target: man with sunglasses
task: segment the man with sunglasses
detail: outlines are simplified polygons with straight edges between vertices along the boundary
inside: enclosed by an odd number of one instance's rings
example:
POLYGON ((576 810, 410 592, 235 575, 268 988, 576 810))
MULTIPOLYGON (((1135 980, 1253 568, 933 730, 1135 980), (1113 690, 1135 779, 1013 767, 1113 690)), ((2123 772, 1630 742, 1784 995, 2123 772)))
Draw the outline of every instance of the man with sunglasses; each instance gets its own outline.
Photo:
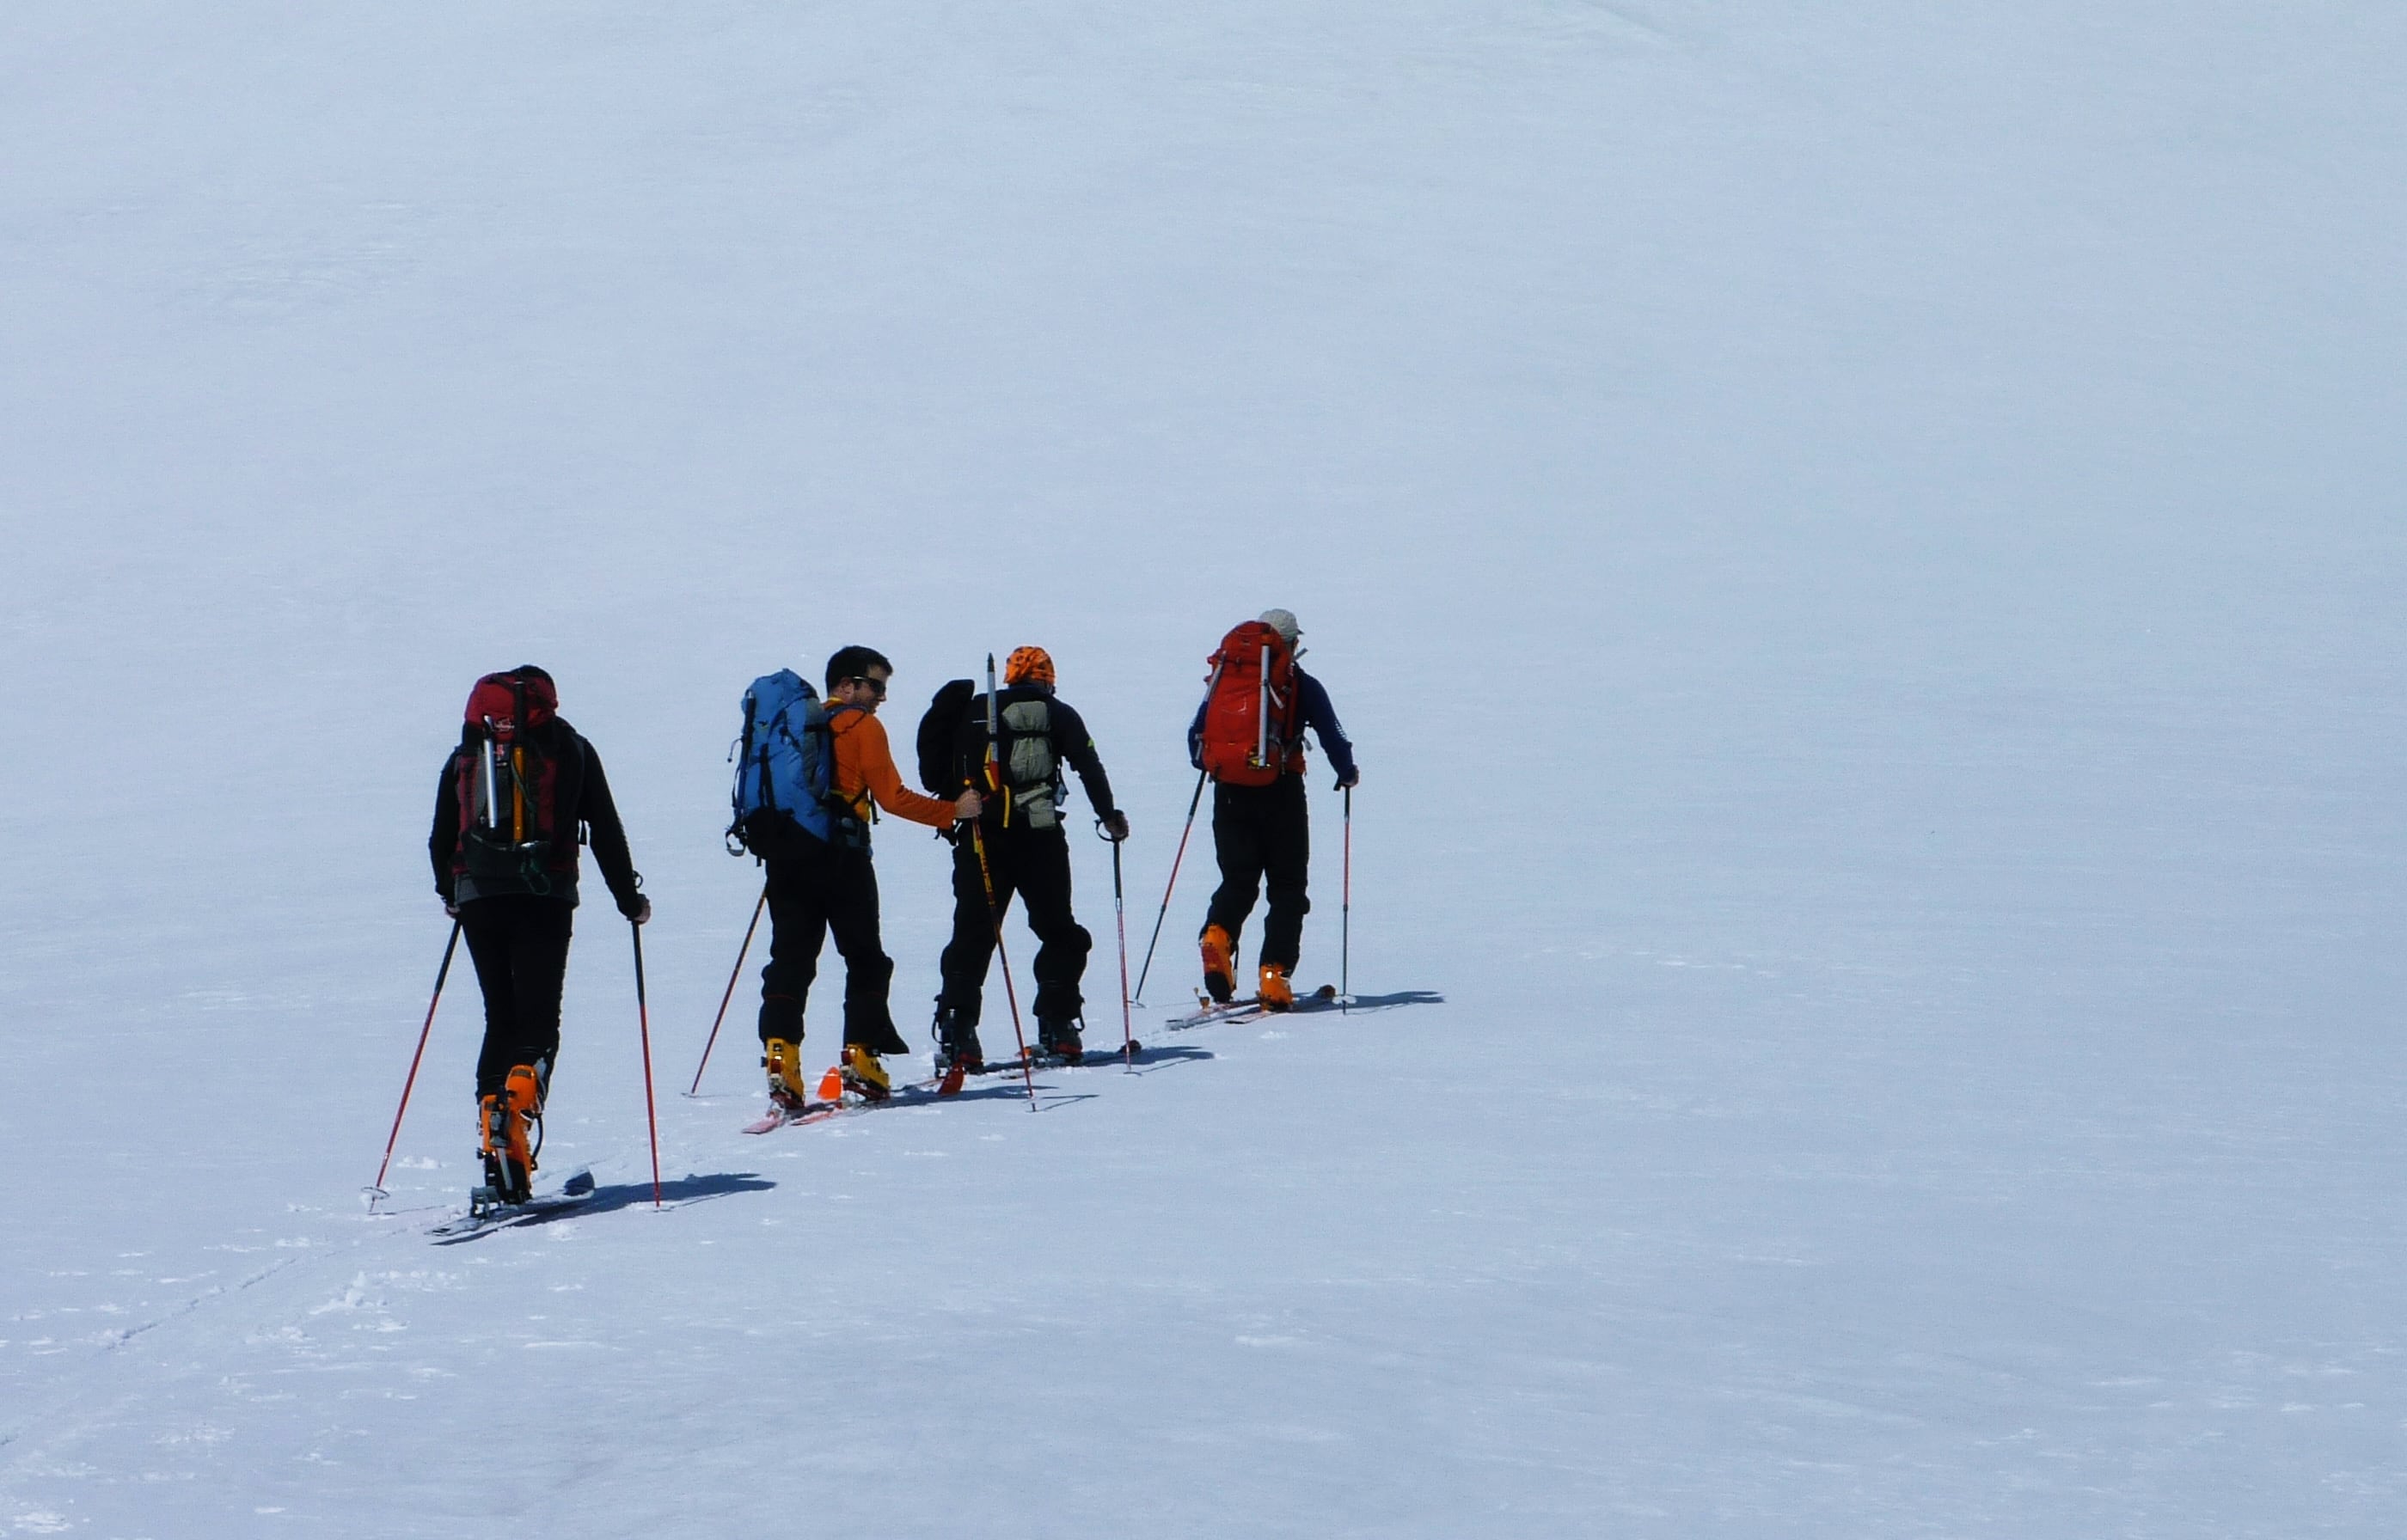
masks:
POLYGON ((919 795, 904 785, 876 713, 886 697, 892 665, 875 649, 855 645, 837 650, 825 667, 826 700, 833 750, 829 803, 837 815, 835 837, 822 849, 766 863, 767 897, 772 924, 770 959, 763 970, 760 1029, 774 1097, 798 1107, 805 1095, 803 1072, 793 1055, 803 1038, 804 1007, 824 938, 832 931, 846 968, 844 1083, 869 1099, 885 1099, 891 1087, 879 1055, 911 1052, 894 1026, 888 1005, 892 966, 879 938, 879 901, 868 835, 876 810, 941 829, 978 816, 983 803, 975 789, 951 801, 919 795))

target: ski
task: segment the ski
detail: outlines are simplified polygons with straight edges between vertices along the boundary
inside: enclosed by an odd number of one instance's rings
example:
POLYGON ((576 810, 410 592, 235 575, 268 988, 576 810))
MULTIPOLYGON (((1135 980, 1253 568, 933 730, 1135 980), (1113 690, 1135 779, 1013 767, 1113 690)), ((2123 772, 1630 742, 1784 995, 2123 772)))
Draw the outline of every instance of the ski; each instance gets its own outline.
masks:
POLYGON ((798 1109, 774 1105, 765 1114, 741 1130, 747 1135, 763 1135, 781 1128, 825 1122, 838 1116, 896 1105, 926 1105, 959 1092, 959 1081, 952 1076, 894 1085, 886 1098, 874 1100, 853 1094, 838 1100, 814 1100, 798 1109))
POLYGON ((473 1207, 470 1212, 432 1227, 427 1233, 440 1244, 463 1240, 490 1231, 541 1220, 591 1200, 598 1191, 590 1170, 580 1170, 571 1175, 557 1192, 533 1196, 521 1203, 473 1207))
POLYGON ((1339 998, 1335 986, 1325 984, 1306 995, 1298 996, 1286 1011, 1273 1011, 1256 996, 1221 1003, 1199 1000, 1200 1010, 1190 1014, 1171 1019, 1165 1024, 1171 1030, 1186 1030, 1205 1025, 1251 1021, 1269 1015, 1305 1013, 1335 1008, 1339 998))
POLYGON ((1164 1024, 1168 1030, 1183 1030, 1227 1022, 1248 1020, 1264 1012, 1258 998, 1248 997, 1226 1002, 1200 1002, 1198 1010, 1189 1014, 1172 1018, 1164 1024))
POLYGON ((808 1104, 799 1107, 779 1101, 774 1101, 766 1112, 754 1122, 744 1126, 741 1132, 747 1135, 760 1135, 772 1132, 790 1122, 808 1110, 808 1104))
MULTIPOLYGON (((1038 1068, 1078 1068, 1127 1064, 1132 1057, 1142 1060, 1145 1051, 1141 1041, 1085 1049, 1075 1059, 1032 1046, 1028 1051, 1028 1061, 1038 1068)), ((1006 1060, 989 1065, 986 1071, 1018 1069, 1018 1061, 1006 1060)))

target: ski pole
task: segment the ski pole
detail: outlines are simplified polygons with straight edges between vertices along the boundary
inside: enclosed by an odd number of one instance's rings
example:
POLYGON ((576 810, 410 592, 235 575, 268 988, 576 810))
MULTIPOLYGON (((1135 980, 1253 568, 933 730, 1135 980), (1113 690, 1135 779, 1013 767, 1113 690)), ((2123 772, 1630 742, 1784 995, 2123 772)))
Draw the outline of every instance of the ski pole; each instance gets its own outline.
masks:
POLYGON ((1115 914, 1123 1009, 1124 1035, 1124 1053, 1128 1067, 1132 1071, 1135 1050, 1131 1015, 1131 1000, 1126 965, 1127 948, 1124 914, 1124 895, 1120 840, 1111 840, 1115 898, 1115 914))
POLYGON ((431 1031, 432 1024, 462 931, 462 924, 456 917, 443 955, 434 991, 409 1069, 383 1158, 374 1185, 369 1190, 371 1213, 376 1202, 387 1195, 383 1184, 395 1146, 406 1109, 431 1031))
POLYGON ((1351 784, 1344 788, 1344 817, 1341 923, 1341 973, 1340 998, 1342 1014, 1350 1009, 1350 854, 1351 833, 1351 784))
POLYGON ((1028 1054, 1004 942, 1001 913, 997 906, 981 833, 976 821, 972 822, 972 838, 994 935, 997 955, 1003 974, 1031 1111, 1035 1110, 1033 1080, 1033 1062, 1028 1054))
POLYGON ((728 984, 691 1085, 686 1095, 690 1097, 697 1094, 700 1081, 732 998, 733 991, 741 974, 743 965, 764 907, 768 891, 766 882, 745 936, 728 984))
MULTIPOLYGON (((982 818, 970 822, 971 833, 1005 987, 1031 1111, 1035 1110, 1033 1079, 1033 1063, 1027 1050, 1004 942, 1002 913, 997 904, 983 840, 982 818)), ((989 792, 1005 797, 1004 818, 1008 820, 1010 793, 1003 787, 999 768, 998 697, 994 658, 990 652, 987 658, 986 726, 987 742, 984 769, 989 792)))
POLYGON ((1143 990, 1175 887, 1176 878, 1195 819, 1208 772, 1200 770, 1187 819, 1174 860, 1161 906, 1132 998, 1137 1003, 1141 1003, 1143 990))
POLYGON ((660 1177, 657 1127, 651 1060, 648 1044, 648 1025, 640 925, 631 919, 636 994, 639 1010, 639 1021, 656 1209, 662 1207, 662 1185, 660 1177))

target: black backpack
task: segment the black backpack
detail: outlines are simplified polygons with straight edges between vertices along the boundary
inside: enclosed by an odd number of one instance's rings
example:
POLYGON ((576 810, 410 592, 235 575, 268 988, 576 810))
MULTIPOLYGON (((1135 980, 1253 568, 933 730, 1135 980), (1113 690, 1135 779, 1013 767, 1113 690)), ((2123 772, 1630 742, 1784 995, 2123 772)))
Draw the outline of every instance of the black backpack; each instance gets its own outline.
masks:
POLYGON ((970 704, 976 697, 976 684, 968 678, 948 681, 935 694, 919 726, 916 742, 919 776, 928 794, 949 800, 956 798, 972 783, 971 767, 961 756, 961 745, 966 741, 970 704))

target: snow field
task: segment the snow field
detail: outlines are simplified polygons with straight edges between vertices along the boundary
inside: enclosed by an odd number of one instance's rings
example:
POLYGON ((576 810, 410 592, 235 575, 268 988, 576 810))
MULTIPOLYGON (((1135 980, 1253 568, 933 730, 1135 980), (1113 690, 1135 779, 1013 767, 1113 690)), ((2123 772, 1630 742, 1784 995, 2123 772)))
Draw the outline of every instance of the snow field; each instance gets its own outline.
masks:
MULTIPOLYGON (((2398 700, 2400 23, 2386 7, 1593 5, 1578 0, 1125 7, 431 6, 358 12, 248 0, 229 7, 13 6, 0 24, 1 841, 15 895, 0 924, 0 1532, 447 1536, 500 1516, 544 1533, 705 1534, 768 1520, 884 1534, 2382 1535, 2401 1483, 2398 700), (683 1089, 757 888, 716 846, 736 698, 754 674, 866 640, 896 659, 895 736, 937 685, 1024 641, 1050 648, 1132 814, 1128 922, 1141 951, 1191 782, 1177 743, 1214 638, 1268 603, 1289 605, 1360 749, 1353 982, 1446 1004, 1145 1038, 1211 1057, 1050 1074, 1041 1113, 997 1095, 750 1138, 749 1022, 740 995, 699 1102, 683 1089), (581 914, 548 1173, 592 1165, 605 1194, 575 1217, 436 1249, 422 1235, 466 1185, 474 989, 454 978, 401 1145, 392 1217, 361 1212, 443 938, 421 853, 434 772, 477 672, 543 663, 606 761, 660 915, 646 936, 669 1211, 651 1212, 626 940, 604 908, 581 914)), ((920 1036, 948 906, 940 848, 890 823, 878 850, 898 1021, 920 1036)), ((1108 853, 1077 831, 1094 1038, 1111 1035, 1108 853)), ((1307 982, 1335 975, 1335 803, 1318 763, 1307 982)), ((1199 830, 1148 997, 1177 1002, 1210 864, 1199 830)))

